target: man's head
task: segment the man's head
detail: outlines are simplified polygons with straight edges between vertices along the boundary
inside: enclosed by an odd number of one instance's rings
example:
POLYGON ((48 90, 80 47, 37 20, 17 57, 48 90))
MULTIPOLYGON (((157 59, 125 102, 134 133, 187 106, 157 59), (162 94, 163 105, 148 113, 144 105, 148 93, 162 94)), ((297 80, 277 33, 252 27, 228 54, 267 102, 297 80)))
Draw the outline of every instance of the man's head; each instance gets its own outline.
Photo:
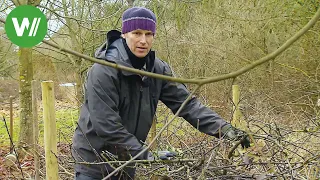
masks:
POLYGON ((154 39, 154 35, 156 31, 156 19, 155 15, 151 10, 141 7, 134 7, 128 9, 123 13, 122 20, 122 37, 127 40, 126 41, 129 48, 133 54, 140 58, 145 57, 149 52, 152 46, 153 41, 154 39))

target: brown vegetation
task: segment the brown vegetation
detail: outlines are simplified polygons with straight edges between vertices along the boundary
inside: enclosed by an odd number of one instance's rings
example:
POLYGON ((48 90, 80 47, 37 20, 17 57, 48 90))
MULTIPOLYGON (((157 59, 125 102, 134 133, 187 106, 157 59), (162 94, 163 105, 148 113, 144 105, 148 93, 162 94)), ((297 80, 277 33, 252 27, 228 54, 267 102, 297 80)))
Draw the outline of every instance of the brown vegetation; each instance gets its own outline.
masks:
MULTIPOLYGON (((227 158, 230 150, 234 145, 229 142, 212 138, 198 132, 183 120, 177 119, 162 133, 158 140, 158 149, 169 149, 177 151, 180 156, 174 160, 189 160, 184 162, 167 163, 167 162, 142 163, 137 166, 139 178, 144 179, 159 176, 175 179, 270 179, 320 179, 320 159, 319 154, 320 146, 320 107, 317 103, 320 98, 320 32, 319 20, 315 25, 287 50, 270 61, 234 79, 221 81, 204 85, 196 94, 204 103, 211 107, 228 121, 232 121, 233 109, 231 86, 238 83, 241 90, 240 105, 241 111, 242 129, 250 133, 255 145, 244 152, 239 147, 231 158, 227 158)), ((320 6, 319 2, 314 0, 306 1, 291 0, 287 1, 243 1, 205 0, 197 1, 185 0, 161 1, 127 1, 139 5, 145 5, 154 11, 158 18, 155 46, 157 56, 169 63, 177 76, 189 79, 211 77, 229 73, 239 69, 275 51, 308 22, 320 6)), ((55 42, 62 48, 68 48, 92 57, 95 50, 105 40, 107 31, 120 28, 119 18, 127 5, 97 1, 63 1, 63 5, 49 1, 42 6, 49 18, 61 24, 61 29, 51 29, 56 32, 51 35, 50 42, 55 42)), ((68 113, 80 105, 75 102, 81 102, 80 89, 87 69, 93 63, 53 48, 45 44, 41 44, 33 49, 34 80, 55 80, 56 98, 67 103, 62 104, 67 107, 57 106, 57 111, 63 110, 68 113), (59 88, 58 83, 78 82, 77 89, 59 88)), ((0 104, 8 115, 7 105, 9 96, 19 97, 18 81, 11 78, 18 79, 18 56, 14 46, 3 35, 0 22, 0 74, 3 78, 0 82, 0 104)), ((58 128, 63 141, 69 145, 77 116, 57 116, 57 121, 67 125, 58 128)), ((58 154, 62 179, 72 179, 72 160, 67 147, 58 154)), ((172 115, 168 109, 160 106, 157 113, 158 121, 157 127, 158 131, 171 119, 172 115)), ((190 90, 196 89, 196 85, 186 84, 190 90)), ((0 150, 2 158, 8 149, 0 150)), ((10 2, 5 1, 8 8, 10 2)), ((41 167, 42 173, 44 168, 43 163, 41 167)))

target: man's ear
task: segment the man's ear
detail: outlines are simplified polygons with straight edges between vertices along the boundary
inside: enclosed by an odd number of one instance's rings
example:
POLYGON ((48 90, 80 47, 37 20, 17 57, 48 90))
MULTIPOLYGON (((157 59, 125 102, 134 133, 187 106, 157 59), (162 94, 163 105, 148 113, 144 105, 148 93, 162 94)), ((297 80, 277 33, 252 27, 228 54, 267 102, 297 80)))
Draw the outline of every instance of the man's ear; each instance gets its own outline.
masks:
POLYGON ((123 34, 121 34, 121 37, 125 39, 125 35, 123 34))

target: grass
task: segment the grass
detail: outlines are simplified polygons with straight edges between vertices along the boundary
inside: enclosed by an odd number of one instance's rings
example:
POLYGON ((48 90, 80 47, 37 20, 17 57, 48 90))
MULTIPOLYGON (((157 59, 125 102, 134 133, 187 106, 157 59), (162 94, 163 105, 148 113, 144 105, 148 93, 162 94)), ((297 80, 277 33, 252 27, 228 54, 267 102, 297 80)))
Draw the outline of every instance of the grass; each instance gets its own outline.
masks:
MULTIPOLYGON (((10 128, 10 121, 9 116, 2 115, 4 116, 5 120, 4 122, 3 116, 2 118, 1 116, 0 127, 0 146, 6 146, 10 145, 10 142, 8 132, 10 128), (5 125, 6 124, 7 124, 7 129, 5 125), (5 122, 6 121, 6 123, 5 122)), ((17 142, 18 138, 19 128, 20 127, 19 122, 19 118, 15 117, 14 116, 13 125, 13 141, 16 142, 17 142)))
MULTIPOLYGON (((74 130, 76 126, 76 122, 78 119, 78 110, 74 108, 70 108, 66 109, 60 109, 56 111, 56 116, 57 138, 57 142, 59 142, 70 143, 74 130)), ((3 146, 10 145, 10 142, 8 134, 5 125, 5 123, 2 119, 0 122, 0 146, 3 146)), ((18 115, 15 115, 13 119, 14 119, 13 124, 13 142, 17 144, 19 134, 20 126, 20 119, 18 115)), ((39 112, 38 118, 39 122, 39 141, 40 145, 43 145, 43 125, 42 112, 39 112)), ((4 115, 6 120, 6 123, 9 130, 10 124, 9 115, 4 115)), ((15 114, 17 114, 16 111, 15 114)))
POLYGON ((56 111, 57 127, 57 132, 58 142, 63 142, 70 143, 72 137, 75 129, 77 125, 78 117, 78 110, 76 109, 69 109, 65 110, 62 110, 56 111))
MULTIPOLYGON (((77 125, 78 115, 78 110, 75 108, 67 108, 57 108, 55 116, 56 116, 57 138, 57 143, 64 143, 71 144, 73 134, 75 129, 77 125)), ((181 140, 192 136, 192 138, 201 136, 201 134, 198 130, 193 127, 186 121, 181 118, 176 118, 163 133, 161 136, 163 138, 167 138, 171 145, 176 146, 178 142, 177 139, 181 140)), ((165 113, 158 113, 157 122, 157 133, 165 124, 165 123, 173 117, 172 113, 166 110, 165 113)), ((3 121, 0 121, 0 146, 6 146, 10 145, 9 137, 7 132, 3 121)), ((44 143, 44 130, 43 117, 42 111, 39 111, 38 117, 39 123, 39 143, 42 147, 44 143)), ((16 110, 14 117, 14 133, 13 140, 15 144, 18 142, 19 131, 20 127, 20 119, 16 110)), ((6 115, 7 126, 10 127, 9 119, 9 115, 6 115)), ((163 107, 159 107, 157 111, 164 111, 163 107)))

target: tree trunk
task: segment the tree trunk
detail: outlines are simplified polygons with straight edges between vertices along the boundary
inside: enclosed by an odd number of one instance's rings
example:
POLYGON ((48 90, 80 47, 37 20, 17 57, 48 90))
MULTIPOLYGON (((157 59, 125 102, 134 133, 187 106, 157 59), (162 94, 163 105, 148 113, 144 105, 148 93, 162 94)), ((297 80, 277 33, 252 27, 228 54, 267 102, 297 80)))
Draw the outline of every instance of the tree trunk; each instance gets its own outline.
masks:
POLYGON ((75 74, 76 85, 75 87, 76 92, 76 96, 77 106, 79 110, 81 106, 81 105, 83 102, 83 88, 82 90, 83 83, 81 75, 81 67, 82 61, 81 63, 81 58, 74 57, 76 58, 76 68, 77 70, 75 74))
MULTIPOLYGON (((278 45, 278 38, 271 28, 267 34, 266 33, 266 38, 264 39, 265 47, 265 54, 268 54, 275 51, 277 49, 278 45)), ((273 90, 274 87, 274 83, 275 79, 274 75, 275 71, 275 58, 269 62, 267 66, 268 66, 269 77, 270 85, 273 90)))
MULTIPOLYGON (((77 104, 77 106, 80 110, 80 107, 83 101, 82 84, 83 84, 81 76, 81 71, 82 59, 79 57, 75 56, 71 56, 72 58, 73 64, 76 70, 74 79, 75 77, 76 84, 75 88, 76 94, 75 93, 77 104)), ((68 26, 69 34, 70 36, 72 49, 81 53, 83 53, 82 51, 81 44, 78 42, 76 34, 81 34, 81 27, 78 27, 77 23, 73 23, 72 19, 68 18, 66 18, 66 23, 68 26)), ((66 0, 62 0, 64 9, 64 12, 65 16, 70 16, 74 17, 76 13, 75 12, 75 7, 74 9, 75 1, 73 0, 71 1, 72 7, 72 8, 71 12, 68 12, 66 0)), ((81 3, 83 3, 84 4, 85 3, 81 1, 81 3)))
POLYGON ((13 2, 15 6, 24 5, 29 5, 38 6, 40 4, 41 0, 12 0, 12 2, 13 2))
POLYGON ((33 144, 33 127, 32 104, 32 92, 31 83, 33 76, 32 52, 32 48, 20 48, 19 66, 20 74, 19 78, 20 82, 20 92, 19 90, 20 98, 20 124, 19 143, 18 147, 24 147, 29 148, 29 146, 33 144))
MULTIPOLYGON (((33 73, 32 52, 32 48, 19 48, 20 53, 19 60, 19 69, 20 73, 19 78, 20 82, 19 83, 20 107, 20 130, 19 134, 18 147, 23 147, 28 150, 34 144, 33 133, 33 125, 32 102, 32 91, 31 82, 33 79, 33 73)), ((41 0, 32 0, 16 1, 12 0, 16 6, 23 5, 31 5, 36 6, 40 4, 41 0)))

